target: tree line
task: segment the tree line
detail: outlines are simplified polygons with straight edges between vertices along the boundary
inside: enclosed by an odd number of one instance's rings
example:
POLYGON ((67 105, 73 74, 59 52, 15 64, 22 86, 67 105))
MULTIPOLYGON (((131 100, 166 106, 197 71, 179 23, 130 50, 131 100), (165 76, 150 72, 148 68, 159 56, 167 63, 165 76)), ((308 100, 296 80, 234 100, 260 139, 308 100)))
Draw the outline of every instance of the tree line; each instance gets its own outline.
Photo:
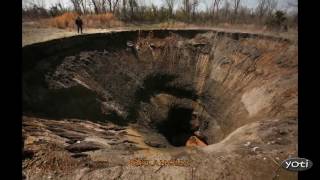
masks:
MULTIPOLYGON (((152 23, 172 21, 180 21, 190 23, 204 23, 217 24, 221 23, 242 24, 253 24, 273 26, 281 26, 284 24, 287 26, 297 26, 297 13, 289 14, 282 10, 278 9, 278 0, 256 0, 257 7, 253 8, 249 8, 240 0, 211 0, 207 1, 203 0, 162 0, 162 6, 156 6, 155 4, 147 5, 142 1, 136 0, 68 0, 72 6, 66 7, 63 3, 59 2, 53 5, 48 9, 45 8, 39 3, 44 1, 38 0, 37 3, 32 3, 24 7, 22 11, 23 15, 33 17, 52 17, 60 15, 66 12, 75 12, 81 15, 111 13, 119 19, 125 22, 137 22, 152 23), (205 3, 205 8, 199 8, 200 3, 205 3)), ((287 3, 288 8, 297 8, 297 3, 287 3)))

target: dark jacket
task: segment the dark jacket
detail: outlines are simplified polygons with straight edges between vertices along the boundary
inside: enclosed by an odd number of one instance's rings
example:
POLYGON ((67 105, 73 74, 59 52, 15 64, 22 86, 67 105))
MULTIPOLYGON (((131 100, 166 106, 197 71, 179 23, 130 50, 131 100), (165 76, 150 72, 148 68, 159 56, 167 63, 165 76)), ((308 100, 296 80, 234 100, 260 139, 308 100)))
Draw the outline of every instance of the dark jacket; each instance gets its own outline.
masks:
POLYGON ((75 21, 75 24, 78 26, 82 26, 83 23, 81 19, 79 18, 78 17, 75 21))

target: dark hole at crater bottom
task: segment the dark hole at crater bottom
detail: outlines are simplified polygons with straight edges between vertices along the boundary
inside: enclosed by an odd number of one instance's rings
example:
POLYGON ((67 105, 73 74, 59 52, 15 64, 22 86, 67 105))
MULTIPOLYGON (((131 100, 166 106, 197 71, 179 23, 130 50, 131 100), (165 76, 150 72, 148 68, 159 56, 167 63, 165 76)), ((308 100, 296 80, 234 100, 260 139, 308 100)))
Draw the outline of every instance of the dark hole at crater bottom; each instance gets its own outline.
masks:
POLYGON ((157 128, 160 133, 164 135, 171 145, 176 146, 185 146, 185 144, 190 137, 191 136, 192 136, 194 131, 192 130, 190 122, 192 118, 192 115, 193 109, 177 107, 174 107, 169 110, 167 120, 163 121, 157 125, 157 128))

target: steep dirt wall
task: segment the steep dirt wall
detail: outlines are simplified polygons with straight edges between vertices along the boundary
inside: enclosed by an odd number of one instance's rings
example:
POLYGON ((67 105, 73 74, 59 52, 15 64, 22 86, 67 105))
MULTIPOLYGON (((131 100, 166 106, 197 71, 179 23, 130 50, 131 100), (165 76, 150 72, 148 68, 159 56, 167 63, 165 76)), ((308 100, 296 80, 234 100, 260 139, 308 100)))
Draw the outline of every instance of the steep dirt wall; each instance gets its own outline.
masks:
POLYGON ((24 113, 45 117, 58 118, 70 117, 104 121, 111 121, 121 124, 125 124, 129 122, 137 122, 145 127, 154 128, 168 117, 168 112, 172 106, 188 107, 199 114, 201 132, 206 136, 210 144, 220 141, 235 129, 247 123, 272 118, 297 118, 297 46, 287 40, 264 36, 236 33, 228 33, 209 31, 185 31, 181 30, 173 31, 158 30, 154 31, 137 31, 88 35, 55 40, 23 47, 23 93, 24 113), (155 98, 165 99, 166 103, 156 102, 155 98))
POLYGON ((47 176, 53 179, 64 177, 68 179, 103 179, 107 177, 125 179, 192 179, 258 179, 297 179, 296 174, 280 168, 279 164, 284 160, 297 154, 297 90, 298 76, 297 45, 285 39, 248 34, 193 30, 157 30, 153 31, 132 31, 107 34, 96 34, 72 37, 35 44, 23 47, 23 114, 24 152, 33 152, 32 156, 24 159, 24 172, 29 179, 42 179, 47 176), (188 160, 188 166, 142 166, 134 167, 127 164, 134 158, 157 160, 188 160), (190 147, 190 137, 196 138, 203 146, 190 147))

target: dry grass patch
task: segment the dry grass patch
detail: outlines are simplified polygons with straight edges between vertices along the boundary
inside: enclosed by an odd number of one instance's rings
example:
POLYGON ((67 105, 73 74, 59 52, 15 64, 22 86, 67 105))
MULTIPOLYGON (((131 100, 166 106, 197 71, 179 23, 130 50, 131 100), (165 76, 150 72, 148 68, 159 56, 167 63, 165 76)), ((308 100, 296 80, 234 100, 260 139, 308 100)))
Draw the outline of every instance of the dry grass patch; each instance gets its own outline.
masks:
MULTIPOLYGON (((111 13, 106 13, 104 14, 100 14, 84 15, 81 17, 83 21, 84 25, 84 28, 102 28, 119 27, 124 25, 124 23, 120 21, 111 13)), ((45 26, 54 27, 62 29, 68 29, 75 28, 75 20, 79 14, 75 13, 69 12, 56 17, 44 20, 42 23, 45 26)))
POLYGON ((46 174, 50 172, 57 172, 70 173, 74 171, 74 169, 75 169, 81 165, 80 161, 71 157, 69 153, 64 150, 63 148, 53 144, 45 144, 41 149, 41 150, 36 153, 35 154, 33 158, 24 161, 23 163, 23 167, 24 169, 28 169, 27 175, 36 174, 46 174))

